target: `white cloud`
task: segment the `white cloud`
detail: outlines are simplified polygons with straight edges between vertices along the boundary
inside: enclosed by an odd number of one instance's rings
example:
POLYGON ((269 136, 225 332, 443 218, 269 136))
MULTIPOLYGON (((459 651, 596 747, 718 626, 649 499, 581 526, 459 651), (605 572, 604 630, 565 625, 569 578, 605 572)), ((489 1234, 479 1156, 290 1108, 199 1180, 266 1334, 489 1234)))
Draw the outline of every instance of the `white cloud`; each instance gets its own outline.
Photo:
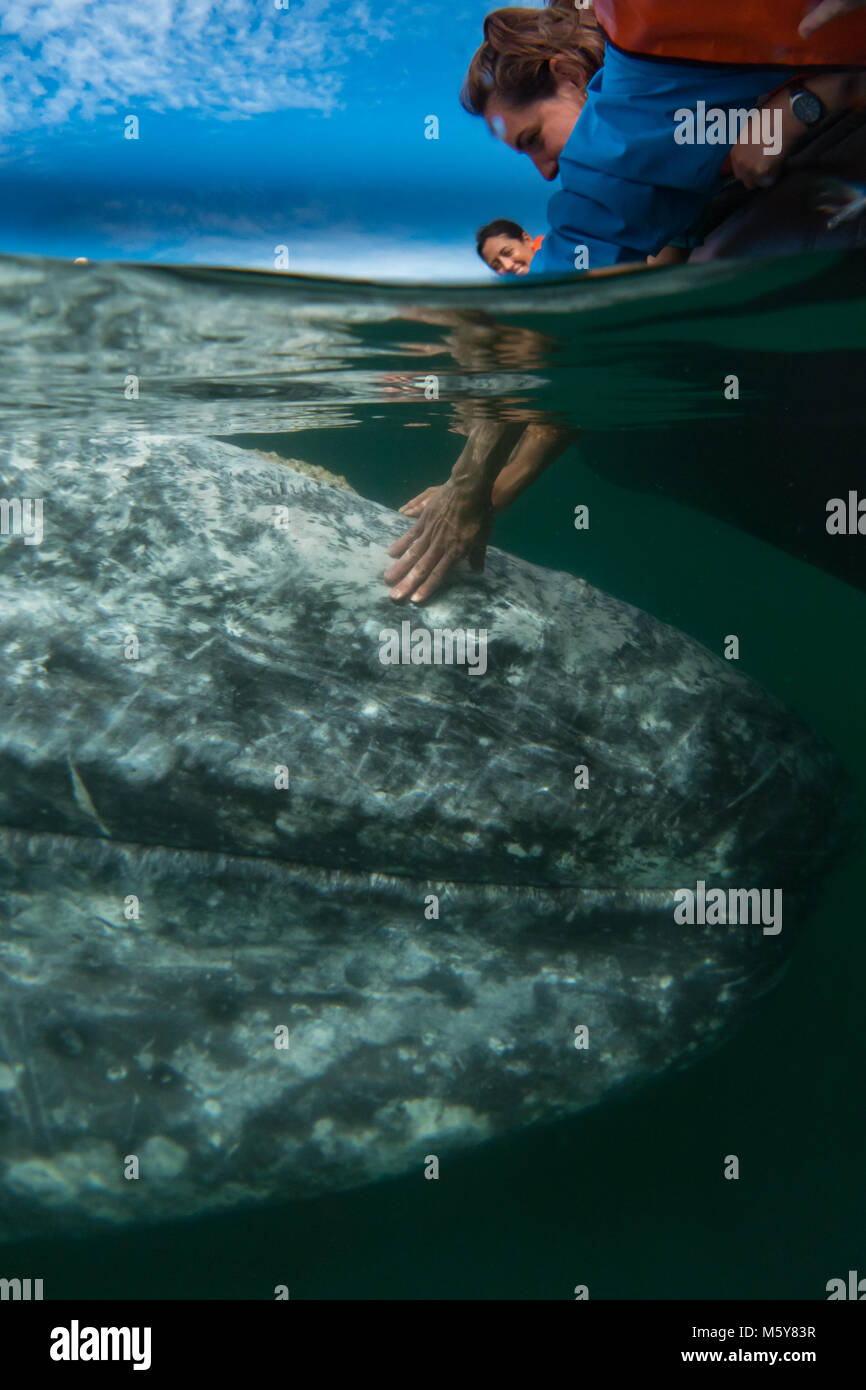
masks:
POLYGON ((53 246, 51 254, 195 265, 214 265, 274 271, 277 245, 288 247, 289 273, 378 281, 461 282, 493 282, 476 254, 471 232, 457 241, 449 238, 438 241, 411 225, 370 229, 351 217, 334 218, 333 211, 315 202, 291 207, 278 229, 264 219, 231 209, 191 206, 182 200, 125 198, 106 202, 91 225, 92 245, 83 229, 72 245, 68 234, 61 233, 62 249, 53 246))
POLYGON ((288 0, 288 9, 278 11, 273 0, 111 0, 6 0, 0 28, 0 135, 46 125, 57 126, 74 114, 89 120, 103 114, 135 112, 136 104, 151 111, 194 110, 230 120, 295 107, 329 112, 338 106, 344 70, 359 55, 391 37, 392 7, 362 0, 288 0))
MULTIPOLYGON (((421 240, 410 236, 382 236, 341 230, 307 244, 302 249, 290 248, 288 269, 290 273, 387 282, 474 282, 490 280, 474 251, 474 246, 421 240)), ((218 265, 274 271, 273 251, 263 237, 237 236, 238 228, 232 228, 235 235, 203 230, 201 235, 157 248, 142 245, 137 254, 161 263, 218 265)), ((122 256, 137 255, 131 247, 123 247, 122 256)))

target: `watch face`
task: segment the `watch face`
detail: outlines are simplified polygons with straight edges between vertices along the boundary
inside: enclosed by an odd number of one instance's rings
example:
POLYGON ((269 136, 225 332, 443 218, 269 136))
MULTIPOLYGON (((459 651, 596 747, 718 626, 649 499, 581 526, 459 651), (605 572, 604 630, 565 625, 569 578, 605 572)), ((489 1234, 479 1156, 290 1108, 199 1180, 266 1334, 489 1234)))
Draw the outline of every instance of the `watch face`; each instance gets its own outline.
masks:
POLYGON ((802 91, 795 94, 791 99, 791 107, 793 115, 804 124, 810 126, 818 122, 823 114, 822 104, 818 98, 808 91, 802 91))

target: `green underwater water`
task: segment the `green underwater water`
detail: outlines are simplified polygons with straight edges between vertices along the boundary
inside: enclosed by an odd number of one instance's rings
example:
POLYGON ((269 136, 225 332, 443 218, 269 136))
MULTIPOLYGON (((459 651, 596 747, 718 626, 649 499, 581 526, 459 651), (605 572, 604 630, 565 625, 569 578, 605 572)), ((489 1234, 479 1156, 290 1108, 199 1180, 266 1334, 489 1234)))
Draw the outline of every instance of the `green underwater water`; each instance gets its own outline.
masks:
MULTIPOLYGON (((740 636, 739 668, 804 717, 842 756, 862 808, 866 783, 863 689, 866 682, 866 537, 826 537, 824 501, 866 484, 862 447, 866 430, 866 259, 854 253, 699 272, 697 268, 595 282, 590 293, 542 290, 392 290, 298 281, 309 322, 344 325, 345 339, 322 350, 313 336, 292 379, 263 392, 262 362, 251 356, 246 396, 243 376, 165 379, 172 423, 341 472, 359 492, 394 507, 446 475, 459 451, 454 402, 469 400, 494 413, 539 412, 585 432, 496 525, 493 543, 536 564, 571 572, 674 625, 720 654, 727 633, 740 636), (468 367, 442 349, 449 327, 401 317, 410 306, 489 315, 499 330, 468 367), (439 399, 427 400, 411 379, 439 374, 439 399), (366 318, 363 305, 385 298, 394 316, 366 318), (590 506, 590 530, 574 530, 574 507, 590 506), (725 400, 724 378, 739 376, 740 400, 725 400), (261 393, 263 429, 251 429, 256 393, 261 393), (246 408, 241 421, 222 407, 239 396, 246 408)), ((84 1239, 5 1246, 4 1266, 34 1272, 51 1298, 272 1298, 275 1284, 288 1284, 293 1299, 572 1298, 575 1284, 588 1284, 591 1298, 824 1299, 826 1281, 866 1263, 866 1123, 861 1099, 866 1047, 862 984, 866 971, 863 900, 866 860, 861 831, 852 852, 829 881, 781 984, 733 1039, 695 1065, 565 1122, 512 1135, 448 1160, 437 1183, 412 1175, 312 1201, 84 1239), (724 1155, 740 1156, 740 1180, 722 1180, 724 1155)), ((291 293, 272 276, 194 272, 205 295, 285 294, 287 322, 295 311, 291 293)), ((167 429, 144 413, 138 427, 167 429)))

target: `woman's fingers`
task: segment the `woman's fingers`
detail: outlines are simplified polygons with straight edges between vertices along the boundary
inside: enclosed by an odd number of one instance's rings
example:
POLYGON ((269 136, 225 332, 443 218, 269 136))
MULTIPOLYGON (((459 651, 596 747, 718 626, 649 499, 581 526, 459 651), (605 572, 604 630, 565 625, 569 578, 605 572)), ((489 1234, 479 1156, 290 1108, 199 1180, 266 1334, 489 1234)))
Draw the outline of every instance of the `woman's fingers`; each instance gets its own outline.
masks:
POLYGON ((411 595, 412 601, 421 602, 429 596, 438 587, 448 571, 460 556, 447 552, 442 557, 428 576, 411 595))
POLYGON ((798 31, 800 37, 805 39, 832 20, 856 9, 862 8, 866 0, 823 0, 809 11, 800 23, 798 31))
POLYGON ((747 142, 735 144, 731 151, 731 168, 734 175, 744 186, 751 189, 771 186, 776 180, 781 168, 781 156, 766 156, 761 149, 747 142))
POLYGON ((425 577, 443 549, 443 544, 428 529, 425 533, 420 522, 391 546, 389 553, 395 553, 401 547, 400 557, 386 571, 384 576, 386 583, 397 585, 390 597, 403 597, 410 592, 414 581, 425 577))
POLYGON ((398 558, 385 574, 391 598, 398 600, 410 596, 419 603, 437 588, 447 570, 465 555, 471 553, 476 564, 483 560, 484 547, 492 529, 493 511, 490 503, 449 483, 435 490, 436 494, 424 508, 420 518, 411 529, 391 545, 388 553, 398 558))
MULTIPOLYGON (((419 521, 388 547, 388 554, 392 556, 402 556, 420 536, 422 532, 422 523, 419 521)), ((399 567, 394 564, 386 573, 385 577, 387 581, 389 575, 399 567)))
POLYGON ((443 555, 443 546, 438 540, 422 538, 407 553, 401 561, 386 572, 385 578, 387 583, 394 583, 394 587, 390 590, 390 597, 399 600, 411 595, 414 601, 418 598, 419 586, 425 580, 429 581, 424 589, 424 596, 431 591, 432 572, 444 572, 458 557, 447 552, 443 555), (439 561, 445 561, 443 568, 439 561))
POLYGON ((468 561, 471 569, 475 572, 480 572, 484 570, 485 564, 487 543, 489 539, 489 530, 479 537, 467 554, 468 561))

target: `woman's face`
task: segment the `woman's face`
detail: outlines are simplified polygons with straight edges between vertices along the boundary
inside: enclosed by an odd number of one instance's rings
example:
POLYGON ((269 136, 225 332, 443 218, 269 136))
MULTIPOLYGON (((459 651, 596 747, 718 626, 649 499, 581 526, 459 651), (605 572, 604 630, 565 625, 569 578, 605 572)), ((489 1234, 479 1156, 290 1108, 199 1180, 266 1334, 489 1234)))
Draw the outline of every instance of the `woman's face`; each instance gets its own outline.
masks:
POLYGON ((533 242, 525 231, 521 240, 501 233, 487 238, 482 247, 482 256, 486 263, 499 275, 513 274, 522 275, 527 274, 533 255, 533 242))
POLYGON ((487 103, 485 117, 492 132, 512 148, 529 156, 544 179, 550 181, 557 177, 559 170, 559 158, 585 103, 585 94, 570 81, 558 80, 555 93, 551 96, 520 107, 510 107, 493 97, 487 103))

